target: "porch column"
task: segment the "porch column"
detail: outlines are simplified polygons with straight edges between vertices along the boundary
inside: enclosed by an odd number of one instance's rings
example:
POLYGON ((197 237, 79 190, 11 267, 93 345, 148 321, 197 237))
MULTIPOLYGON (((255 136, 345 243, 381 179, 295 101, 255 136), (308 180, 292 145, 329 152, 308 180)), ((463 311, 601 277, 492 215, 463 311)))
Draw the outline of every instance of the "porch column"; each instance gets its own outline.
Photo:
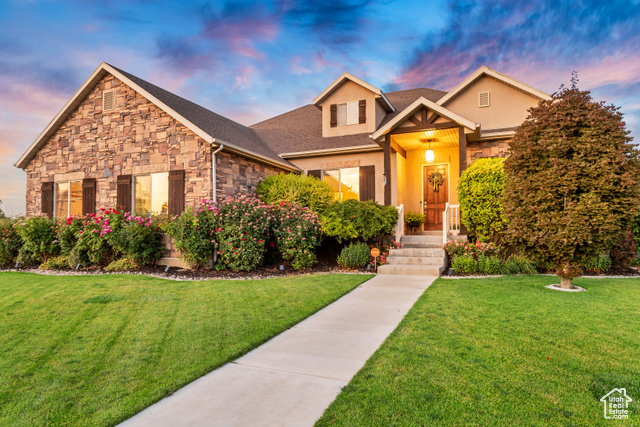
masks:
MULTIPOLYGON (((459 129, 459 174, 462 175, 467 166, 467 140, 466 135, 464 131, 464 127, 460 126, 459 129)), ((460 235, 467 235, 467 230, 465 225, 461 221, 460 226, 460 235)), ((463 213, 461 209, 460 212, 461 219, 462 219, 463 213)))
POLYGON ((459 129, 459 176, 463 173, 467 166, 467 140, 466 135, 464 131, 464 127, 460 126, 459 129))
POLYGON ((385 140, 383 148, 384 150, 384 174, 385 178, 384 193, 384 205, 390 205, 392 197, 391 190, 391 137, 388 133, 385 137, 385 140))

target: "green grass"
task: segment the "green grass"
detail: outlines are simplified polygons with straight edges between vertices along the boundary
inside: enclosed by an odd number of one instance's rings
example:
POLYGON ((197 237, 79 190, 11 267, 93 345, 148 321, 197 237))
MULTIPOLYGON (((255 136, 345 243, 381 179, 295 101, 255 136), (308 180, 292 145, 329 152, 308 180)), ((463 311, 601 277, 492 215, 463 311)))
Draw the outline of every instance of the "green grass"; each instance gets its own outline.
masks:
POLYGON ((241 355, 295 324, 338 298, 371 277, 362 275, 322 275, 264 280, 180 282, 130 275, 88 276, 48 276, 9 272, 0 274, 0 425, 114 425, 217 367, 241 355))
POLYGON ((388 339, 345 388, 319 421, 318 426, 531 425, 620 425, 603 417, 603 404, 598 400, 614 388, 625 387, 632 399, 630 419, 623 422, 627 425, 640 425, 640 279, 576 279, 575 283, 588 289, 584 293, 564 293, 543 288, 559 279, 545 276, 518 276, 496 278, 451 280, 439 279, 427 290, 388 339))

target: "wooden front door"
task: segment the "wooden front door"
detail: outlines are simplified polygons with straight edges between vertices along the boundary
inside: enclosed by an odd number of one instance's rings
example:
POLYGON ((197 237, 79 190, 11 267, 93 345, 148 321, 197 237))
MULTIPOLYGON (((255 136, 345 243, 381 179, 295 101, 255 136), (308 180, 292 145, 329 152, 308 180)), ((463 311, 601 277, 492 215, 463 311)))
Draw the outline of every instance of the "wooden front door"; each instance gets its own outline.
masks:
POLYGON ((423 206, 425 217, 424 230, 442 230, 442 215, 448 201, 448 165, 428 165, 424 167, 424 182, 423 187, 424 191, 423 200, 423 206))

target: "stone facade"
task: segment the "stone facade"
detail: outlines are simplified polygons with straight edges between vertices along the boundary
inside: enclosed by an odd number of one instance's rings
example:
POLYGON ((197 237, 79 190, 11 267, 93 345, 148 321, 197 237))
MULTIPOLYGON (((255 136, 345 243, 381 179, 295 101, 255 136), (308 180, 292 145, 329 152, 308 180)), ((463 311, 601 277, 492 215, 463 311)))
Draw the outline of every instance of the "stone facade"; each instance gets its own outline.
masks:
MULTIPOLYGON (((185 170, 185 206, 195 206, 203 199, 211 199, 211 150, 209 144, 131 88, 113 76, 107 74, 70 115, 65 122, 36 154, 26 167, 27 179, 26 203, 27 215, 34 215, 41 211, 41 182, 53 181, 57 182, 87 178, 97 178, 96 208, 115 206, 117 195, 116 191, 118 175, 185 170), (102 101, 103 91, 115 90, 115 108, 110 111, 102 111, 102 101)), ((217 179, 218 197, 224 197, 254 191, 257 183, 269 174, 278 173, 278 169, 232 154, 222 152, 217 154, 217 179)))
POLYGON ((481 158, 487 158, 494 157, 503 158, 508 156, 509 146, 511 140, 502 139, 500 140, 493 140, 469 143, 467 150, 467 166, 470 166, 474 160, 481 158))

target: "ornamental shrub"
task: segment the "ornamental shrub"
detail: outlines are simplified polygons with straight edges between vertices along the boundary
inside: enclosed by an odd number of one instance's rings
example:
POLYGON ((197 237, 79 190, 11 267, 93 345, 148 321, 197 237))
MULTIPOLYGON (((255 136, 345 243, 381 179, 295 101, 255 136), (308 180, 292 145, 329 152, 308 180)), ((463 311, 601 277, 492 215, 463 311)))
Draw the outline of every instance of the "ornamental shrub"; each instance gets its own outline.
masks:
POLYGON ((241 195, 236 197, 223 200, 217 205, 218 211, 215 215, 219 218, 219 227, 216 233, 216 239, 219 243, 219 258, 217 268, 229 268, 235 271, 249 271, 255 269, 264 262, 265 242, 269 235, 271 220, 271 211, 270 207, 257 198, 246 195, 241 195))
POLYGON ((256 194, 264 202, 271 205, 276 205, 283 201, 291 204, 295 203, 303 207, 309 207, 313 212, 318 213, 322 212, 333 199, 333 189, 329 184, 314 177, 294 174, 278 174, 269 176, 259 184, 256 190, 256 194))
POLYGON ((343 248, 337 260, 340 266, 351 269, 363 267, 370 262, 370 250, 369 245, 362 243, 353 243, 348 246, 343 248))
POLYGON ((129 271, 134 270, 138 268, 138 265, 133 259, 126 257, 113 261, 107 266, 103 270, 111 272, 118 271, 129 271))
POLYGON ((45 270, 61 270, 69 268, 69 259, 68 255, 61 255, 59 256, 50 258, 39 266, 40 269, 45 270))
POLYGON ((476 159, 460 176, 458 186, 458 197, 462 214, 462 222, 468 228, 468 233, 483 242, 500 240, 506 225, 502 200, 506 182, 506 175, 503 167, 504 159, 492 158, 476 159))
POLYGON ((80 233, 79 232, 84 229, 84 223, 85 219, 82 217, 69 217, 65 220, 60 220, 57 222, 56 231, 57 239, 60 249, 61 254, 68 256, 77 243, 80 233))
POLYGON ((317 215, 310 210, 310 208, 284 202, 281 203, 271 208, 272 228, 272 232, 279 252, 282 258, 286 261, 290 261, 293 268, 298 270, 302 269, 309 268, 317 262, 315 250, 321 241, 321 226, 317 215))
POLYGON ((325 235, 335 237, 340 243, 347 240, 353 240, 357 239, 367 241, 381 238, 391 233, 398 220, 398 213, 395 206, 384 206, 372 201, 347 200, 342 202, 337 202, 331 203, 321 215, 321 219, 322 229, 325 235))
POLYGON ((91 262, 88 255, 87 250, 81 247, 81 245, 76 245, 71 251, 68 257, 68 263, 69 267, 73 269, 80 268, 84 268, 90 266, 91 262))
POLYGON ((162 232, 161 228, 150 218, 134 217, 129 214, 124 216, 124 221, 117 232, 118 252, 123 255, 134 263, 140 266, 152 265, 162 257, 164 253, 164 246, 162 232))
POLYGON ((496 257, 499 253, 499 248, 494 243, 488 242, 487 243, 478 241, 472 243, 462 240, 450 240, 442 247, 452 259, 459 256, 470 256, 477 259, 481 256, 490 257, 496 257))
POLYGON ((182 214, 174 216, 171 220, 166 223, 164 227, 165 232, 173 239, 175 247, 180 254, 180 258, 193 268, 202 268, 206 263, 208 259, 216 250, 216 241, 218 229, 220 228, 221 218, 218 214, 218 208, 213 204, 206 200, 200 203, 199 208, 195 209, 188 207, 182 214))
POLYGON ((612 266, 612 262, 610 257, 606 255, 600 255, 593 259, 586 262, 583 266, 584 270, 593 273, 600 274, 608 272, 612 266))
POLYGON ((478 258, 478 272, 489 275, 493 275, 501 273, 502 268, 502 264, 498 257, 494 256, 490 256, 480 255, 478 258))
POLYGON ((560 278, 562 288, 572 288, 572 278, 580 275, 582 265, 601 254, 609 252, 617 243, 620 235, 630 228, 632 220, 638 212, 640 191, 638 184, 640 168, 640 153, 633 144, 623 121, 623 116, 615 106, 593 101, 588 91, 580 91, 577 87, 577 77, 573 74, 571 88, 563 88, 548 101, 543 101, 529 111, 530 115, 517 130, 510 146, 510 154, 505 163, 507 178, 504 203, 510 241, 535 261, 549 264, 560 278))
POLYGON ((478 272, 478 261, 472 256, 467 255, 463 255, 455 258, 451 261, 451 265, 454 271, 458 273, 465 274, 474 274, 478 272))
POLYGON ((14 264, 17 256, 22 245, 22 240, 12 220, 7 218, 2 218, 0 221, 0 266, 8 266, 14 264))
POLYGON ((635 257, 636 249, 633 232, 629 231, 628 232, 620 236, 616 245, 611 249, 610 256, 612 264, 617 267, 627 268, 635 257))
POLYGON ((56 233, 56 221, 44 216, 34 216, 17 221, 15 227, 23 242, 19 255, 21 264, 26 265, 40 264, 49 258, 58 254, 59 250, 56 233))

